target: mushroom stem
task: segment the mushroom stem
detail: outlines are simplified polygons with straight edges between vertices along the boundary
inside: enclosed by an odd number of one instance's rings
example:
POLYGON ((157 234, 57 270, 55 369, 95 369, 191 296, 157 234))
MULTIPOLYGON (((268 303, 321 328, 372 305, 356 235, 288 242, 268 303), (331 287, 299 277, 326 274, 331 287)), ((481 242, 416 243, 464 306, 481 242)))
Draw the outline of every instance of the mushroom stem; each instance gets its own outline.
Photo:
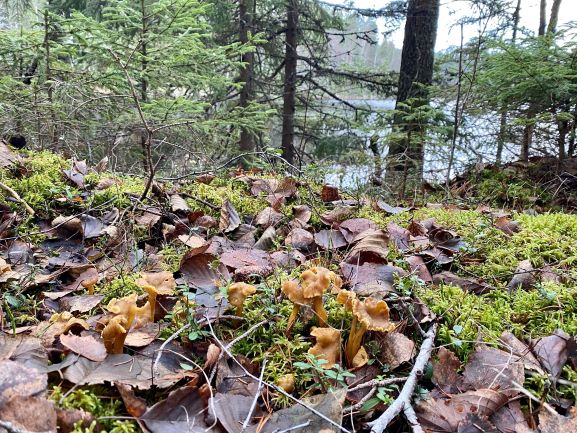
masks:
POLYGON ((293 308, 290 315, 288 319, 287 328, 285 332, 285 336, 291 335, 290 334, 298 316, 298 314, 300 310, 300 305, 296 304, 293 304, 293 308))
POLYGON ((313 309, 317 316, 319 320, 319 326, 322 327, 328 327, 327 321, 328 319, 328 315, 325 309, 324 308, 322 301, 322 296, 318 296, 313 299, 313 309))
POLYGON ((352 361, 359 350, 360 349, 363 337, 367 329, 365 325, 361 323, 359 324, 356 316, 353 316, 353 320, 351 326, 351 330, 347 342, 345 352, 346 357, 347 365, 352 365, 352 361))

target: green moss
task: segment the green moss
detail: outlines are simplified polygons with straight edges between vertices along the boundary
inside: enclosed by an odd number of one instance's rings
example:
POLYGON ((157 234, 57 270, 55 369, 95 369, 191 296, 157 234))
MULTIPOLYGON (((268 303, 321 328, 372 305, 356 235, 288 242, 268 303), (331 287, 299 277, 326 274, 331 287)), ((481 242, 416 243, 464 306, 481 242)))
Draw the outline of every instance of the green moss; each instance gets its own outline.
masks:
POLYGON ((113 298, 119 298, 134 293, 143 293, 142 289, 136 285, 137 274, 130 274, 126 275, 120 275, 111 281, 97 286, 94 291, 105 296, 102 302, 103 305, 109 302, 113 298))
POLYGON ((243 182, 232 179, 216 178, 209 184, 197 182, 185 184, 182 190, 191 196, 203 201, 199 201, 190 198, 186 199, 188 204, 192 210, 197 210, 216 217, 220 216, 220 208, 226 199, 229 199, 240 216, 249 216, 257 214, 269 205, 264 199, 252 197, 247 186, 243 182), (214 209, 202 203, 204 201, 218 207, 214 209))
POLYGON ((0 170, 0 180, 13 189, 34 209, 39 212, 45 209, 49 209, 53 201, 57 198, 65 197, 71 199, 79 194, 78 190, 72 186, 65 178, 63 170, 69 168, 70 162, 59 156, 47 151, 39 152, 26 152, 27 156, 23 162, 25 172, 17 175, 4 170, 0 170))
POLYGON ((418 289, 417 294, 428 304, 432 311, 442 317, 443 321, 438 334, 438 338, 441 344, 448 344, 463 358, 469 353, 479 335, 487 342, 496 342, 503 331, 509 331, 524 339, 549 335, 558 328, 573 336, 577 331, 577 287, 546 283, 537 290, 529 291, 519 290, 511 294, 502 290, 496 290, 481 296, 475 295, 449 285, 444 285, 434 288, 418 289))
POLYGON ((93 194, 90 198, 90 207, 96 207, 106 203, 106 206, 122 208, 129 207, 132 203, 128 195, 132 195, 138 197, 143 193, 145 186, 145 181, 143 178, 131 176, 111 176, 110 173, 101 173, 97 174, 92 172, 85 177, 85 183, 91 187, 96 186, 101 180, 110 179, 114 179, 116 183, 110 187, 102 190, 94 190, 93 194))
MULTIPOLYGON (((56 402, 62 409, 81 409, 90 413, 99 421, 103 428, 100 433, 135 433, 139 431, 138 427, 134 421, 113 419, 107 418, 117 416, 124 412, 122 401, 117 396, 99 395, 96 394, 97 388, 90 388, 78 389, 66 395, 61 387, 57 386, 53 388, 50 398, 56 402)), ((94 431, 95 425, 87 429, 83 429, 80 425, 76 425, 72 433, 85 433, 94 431)))

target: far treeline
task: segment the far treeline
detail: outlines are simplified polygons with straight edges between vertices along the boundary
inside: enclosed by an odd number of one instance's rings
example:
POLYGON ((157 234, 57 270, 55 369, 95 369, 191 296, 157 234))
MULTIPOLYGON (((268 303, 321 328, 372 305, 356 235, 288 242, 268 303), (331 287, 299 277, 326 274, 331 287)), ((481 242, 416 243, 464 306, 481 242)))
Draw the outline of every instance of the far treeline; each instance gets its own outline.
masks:
POLYGON ((439 15, 456 6, 436 0, 384 1, 380 9, 362 9, 348 2, 305 0, 0 0, 0 135, 17 147, 49 149, 95 163, 106 156, 113 170, 176 177, 229 163, 250 167, 272 161, 294 169, 316 170, 324 175, 339 166, 367 170, 365 182, 383 190, 407 192, 424 180, 446 182, 457 172, 476 162, 501 164, 513 160, 527 161, 534 156, 554 156, 559 164, 575 155, 577 112, 577 24, 558 26, 562 0, 540 0, 540 18, 531 29, 520 25, 529 0, 470 0, 456 3, 468 14, 451 22, 454 45, 444 50, 434 49, 438 33, 439 15), (391 43, 391 33, 405 25, 402 52, 391 43))

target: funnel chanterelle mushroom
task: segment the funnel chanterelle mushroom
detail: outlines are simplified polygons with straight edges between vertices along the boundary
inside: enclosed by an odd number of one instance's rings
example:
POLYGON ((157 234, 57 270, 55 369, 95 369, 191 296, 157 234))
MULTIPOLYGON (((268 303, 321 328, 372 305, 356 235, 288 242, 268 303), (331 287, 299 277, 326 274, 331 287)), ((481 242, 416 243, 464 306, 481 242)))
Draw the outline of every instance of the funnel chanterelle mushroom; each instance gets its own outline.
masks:
POLYGON ((125 315, 118 315, 111 318, 103 330, 101 335, 107 352, 110 354, 119 354, 123 353, 124 342, 128 333, 129 328, 127 325, 128 321, 125 315))
POLYGON ((151 321, 154 321, 155 310, 156 306, 156 299, 158 295, 169 295, 173 294, 176 287, 176 282, 172 273, 168 271, 163 271, 165 272, 142 273, 140 278, 136 280, 136 284, 148 293, 149 297, 151 315, 150 316, 151 321))
POLYGON ((340 331, 333 328, 329 328, 313 327, 311 331, 312 336, 316 337, 316 344, 309 349, 308 353, 315 356, 317 358, 326 360, 326 363, 322 364, 322 368, 330 369, 339 362, 340 348, 340 331))
POLYGON ((385 301, 369 297, 362 301, 356 298, 356 294, 345 290, 342 290, 337 297, 337 301, 344 305, 347 310, 353 312, 353 320, 351 326, 351 330, 346 345, 345 354, 348 365, 353 365, 353 361, 361 348, 363 336, 367 330, 382 332, 389 332, 395 330, 395 324, 390 321, 389 310, 388 306, 385 301))
POLYGON ((255 286, 242 282, 236 282, 231 285, 228 290, 228 300, 230 304, 236 308, 236 315, 242 318, 243 314, 243 304, 247 297, 253 295, 256 291, 255 286))
POLYGON ((282 290, 293 304, 293 309, 289 318, 286 332, 289 333, 296 320, 301 305, 312 305, 313 310, 319 319, 319 324, 322 328, 328 326, 327 322, 328 316, 323 306, 322 297, 324 293, 332 284, 334 289, 340 289, 342 282, 341 278, 333 272, 323 267, 313 267, 301 273, 301 284, 293 280, 283 282, 282 286, 282 290))

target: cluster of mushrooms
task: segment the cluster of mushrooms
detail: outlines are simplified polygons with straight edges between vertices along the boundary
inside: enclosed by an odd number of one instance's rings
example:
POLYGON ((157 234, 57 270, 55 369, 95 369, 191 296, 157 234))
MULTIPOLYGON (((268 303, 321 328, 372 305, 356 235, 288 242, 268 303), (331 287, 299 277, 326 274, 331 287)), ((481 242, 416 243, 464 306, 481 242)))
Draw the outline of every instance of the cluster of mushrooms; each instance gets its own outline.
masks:
MULTIPOLYGON (((391 332, 395 329, 395 324, 390 321, 388 304, 384 301, 369 297, 362 300, 357 298, 356 293, 342 289, 342 279, 332 271, 320 266, 315 266, 302 272, 298 280, 288 280, 283 282, 282 291, 293 304, 293 309, 289 317, 286 332, 289 336, 303 306, 310 306, 318 320, 318 326, 312 328, 310 334, 316 338, 316 344, 309 349, 309 353, 317 358, 326 360, 322 368, 332 368, 341 359, 341 331, 328 325, 328 315, 323 304, 323 296, 330 287, 338 302, 345 306, 346 310, 352 313, 353 318, 349 335, 345 348, 344 358, 349 368, 356 368, 368 363, 368 355, 362 344, 363 337, 366 331, 391 332)), ((134 293, 119 299, 113 298, 106 307, 109 313, 103 320, 102 338, 108 353, 115 354, 122 353, 125 340, 130 329, 137 329, 163 316, 162 308, 158 308, 157 297, 164 295, 173 295, 176 287, 176 282, 171 272, 158 272, 154 273, 143 273, 135 283, 148 293, 148 298, 142 306, 138 306, 138 295, 134 293)), ((246 298, 256 293, 256 288, 252 285, 242 282, 238 282, 231 285, 228 290, 228 300, 238 317, 243 317, 243 308, 246 298)))
POLYGON ((130 329, 137 329, 155 321, 155 312, 162 310, 157 307, 157 297, 161 295, 173 295, 176 287, 176 282, 171 272, 142 273, 140 278, 135 281, 137 285, 147 292, 148 298, 145 304, 140 307, 137 305, 138 295, 134 293, 119 299, 113 298, 106 307, 110 314, 101 322, 105 325, 101 334, 104 344, 108 353, 113 354, 118 354, 122 353, 125 340, 130 329))
POLYGON ((282 291, 294 305, 287 326, 287 335, 290 334, 302 306, 310 306, 318 319, 319 326, 312 328, 311 333, 316 339, 316 344, 309 349, 309 353, 317 358, 328 361, 323 364, 323 368, 331 368, 338 363, 340 358, 341 340, 340 330, 329 327, 327 322, 328 316, 323 305, 323 295, 330 287, 332 292, 337 294, 337 302, 345 306, 346 310, 352 313, 353 318, 349 335, 345 348, 345 360, 348 367, 356 368, 368 363, 368 355, 362 344, 363 337, 366 331, 390 332, 395 329, 395 324, 389 320, 389 308, 385 301, 369 297, 362 300, 357 298, 356 293, 342 289, 342 279, 333 272, 323 267, 317 266, 304 271, 301 275, 299 280, 287 280, 282 285, 282 291))

